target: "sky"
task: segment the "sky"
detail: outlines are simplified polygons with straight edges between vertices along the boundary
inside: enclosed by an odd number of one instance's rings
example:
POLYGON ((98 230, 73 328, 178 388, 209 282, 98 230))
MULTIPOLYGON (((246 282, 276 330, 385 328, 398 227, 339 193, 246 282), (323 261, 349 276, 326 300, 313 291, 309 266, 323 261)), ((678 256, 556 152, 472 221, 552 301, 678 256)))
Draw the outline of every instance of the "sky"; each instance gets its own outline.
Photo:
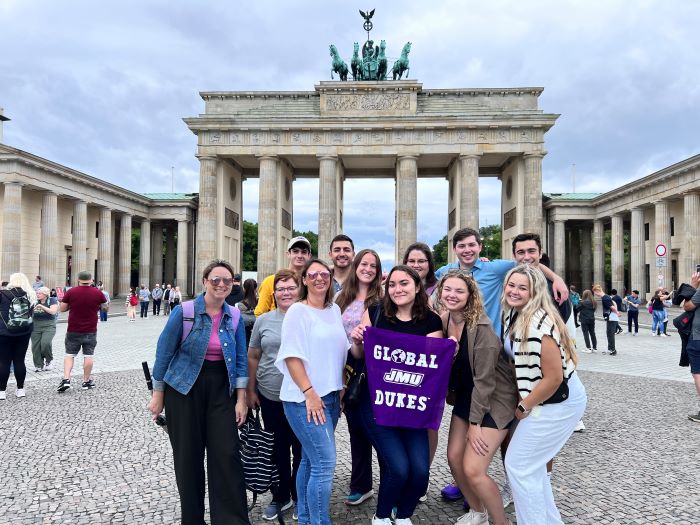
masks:
MULTIPOLYGON (((412 41, 410 74, 427 88, 544 87, 539 108, 562 116, 544 138, 548 153, 543 162, 543 191, 551 192, 573 191, 584 192, 605 192, 700 152, 700 31, 700 3, 677 0, 653 1, 439 1, 376 1, 365 6, 346 1, 228 2, 169 0, 102 2, 82 0, 0 0, 0 105, 11 120, 4 127, 4 143, 138 192, 198 191, 199 166, 196 157, 196 139, 181 119, 204 112, 200 91, 275 90, 313 90, 314 84, 329 79, 328 45, 333 42, 348 60, 354 42, 366 38, 358 10, 375 8, 373 39, 386 39, 389 56, 395 56, 405 41, 412 41)), ((374 247, 388 264, 393 259, 394 180, 347 180, 345 188, 344 229, 359 247, 374 247)), ((447 231, 447 181, 421 179, 418 183, 418 238, 432 245, 447 231)), ((318 180, 300 179, 294 185, 294 229, 318 231, 318 180)), ((500 181, 493 179, 480 180, 480 225, 500 221, 500 181)), ((244 183, 244 219, 257 223, 258 181, 252 178, 244 183)))

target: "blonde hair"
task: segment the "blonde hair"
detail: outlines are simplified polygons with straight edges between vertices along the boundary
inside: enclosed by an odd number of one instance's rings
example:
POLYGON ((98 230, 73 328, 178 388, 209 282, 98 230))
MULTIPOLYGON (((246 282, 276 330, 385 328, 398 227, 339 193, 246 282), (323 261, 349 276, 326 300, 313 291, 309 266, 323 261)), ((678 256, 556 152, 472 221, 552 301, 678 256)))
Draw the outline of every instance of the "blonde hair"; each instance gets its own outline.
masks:
POLYGON ((591 289, 593 293, 597 292, 598 291, 602 292, 603 290, 601 285, 599 284, 594 284, 591 289))
POLYGON ((10 275, 8 282, 7 289, 14 288, 21 288, 27 295, 31 303, 36 303, 37 300, 35 291, 30 284, 28 279, 26 275, 22 273, 18 272, 10 275))
POLYGON ((529 328, 535 315, 540 311, 544 311, 554 324, 554 332, 558 334, 560 346, 564 349, 566 360, 570 360, 577 366, 577 356, 575 350, 575 342, 571 337, 565 324, 551 296, 545 276, 539 269, 528 264, 520 264, 508 272, 504 281, 504 287, 501 299, 501 304, 504 311, 511 309, 506 300, 506 284, 513 274, 521 274, 527 278, 530 298, 520 312, 511 328, 511 333, 516 334, 521 341, 527 341, 529 328))
POLYGON ((441 300, 444 284, 448 279, 453 278, 462 280, 465 284, 469 293, 469 296, 464 308, 461 313, 466 326, 471 330, 475 329, 479 320, 485 313, 483 302, 480 292, 475 280, 464 272, 460 270, 451 270, 443 276, 440 281, 437 290, 437 302, 441 310, 445 307, 441 300))

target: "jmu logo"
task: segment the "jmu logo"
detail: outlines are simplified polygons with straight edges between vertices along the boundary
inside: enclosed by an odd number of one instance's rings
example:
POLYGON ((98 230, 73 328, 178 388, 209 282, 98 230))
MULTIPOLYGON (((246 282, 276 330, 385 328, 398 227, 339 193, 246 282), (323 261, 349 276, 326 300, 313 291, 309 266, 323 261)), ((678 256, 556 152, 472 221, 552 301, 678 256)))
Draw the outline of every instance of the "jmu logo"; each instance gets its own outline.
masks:
POLYGON ((384 381, 386 382, 398 384, 414 386, 416 387, 421 385, 425 374, 404 371, 392 368, 390 371, 384 374, 384 381))

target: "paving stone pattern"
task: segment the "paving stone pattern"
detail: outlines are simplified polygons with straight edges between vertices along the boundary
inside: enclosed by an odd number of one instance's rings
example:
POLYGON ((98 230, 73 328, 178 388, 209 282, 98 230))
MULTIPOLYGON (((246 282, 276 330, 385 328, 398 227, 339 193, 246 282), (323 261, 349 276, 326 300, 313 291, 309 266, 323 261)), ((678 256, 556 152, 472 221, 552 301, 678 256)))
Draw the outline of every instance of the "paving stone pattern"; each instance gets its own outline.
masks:
MULTIPOLYGON (((99 326, 95 373, 96 389, 89 391, 74 389, 60 395, 55 392, 60 372, 28 372, 27 398, 16 399, 13 379, 8 388, 8 400, 0 403, 0 477, 4 481, 0 496, 0 525, 31 524, 178 523, 179 505, 172 466, 172 456, 167 436, 151 422, 145 407, 149 397, 140 368, 141 360, 153 360, 156 340, 166 321, 163 316, 131 323, 117 315, 99 326)), ((678 337, 658 338, 647 335, 618 337, 618 356, 581 354, 580 374, 590 397, 585 419, 587 431, 574 435, 556 460, 553 481, 554 492, 565 524, 694 524, 699 522, 700 480, 697 467, 700 426, 685 419, 698 406, 688 369, 678 367, 678 337)), ((440 488, 451 480, 444 452, 450 412, 446 411, 441 430, 441 439, 431 474, 429 500, 417 508, 413 523, 453 524, 462 513, 461 504, 440 501, 440 488)), ((341 503, 349 482, 350 460, 346 424, 342 417, 336 433, 338 456, 331 508, 334 523, 369 523, 377 501, 372 499, 358 507, 348 507, 341 503)), ((57 366, 62 361, 65 324, 59 326, 54 345, 57 366)), ((500 461, 493 461, 492 472, 498 483, 504 478, 500 461)), ((263 523, 260 503, 251 513, 251 523, 263 523)), ((73 382, 80 384, 78 365, 73 382)), ((508 517, 516 522, 512 505, 508 517)), ((375 489, 379 486, 375 461, 375 489)), ((269 495, 264 495, 261 504, 269 502, 269 495)), ((604 340, 601 322, 597 330, 604 340)))

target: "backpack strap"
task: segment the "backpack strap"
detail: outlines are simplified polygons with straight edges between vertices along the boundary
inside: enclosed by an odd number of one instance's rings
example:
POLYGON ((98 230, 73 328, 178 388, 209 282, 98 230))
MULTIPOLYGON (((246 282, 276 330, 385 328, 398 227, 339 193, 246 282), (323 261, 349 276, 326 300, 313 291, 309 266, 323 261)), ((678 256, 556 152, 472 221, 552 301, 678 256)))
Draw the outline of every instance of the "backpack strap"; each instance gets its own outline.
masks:
POLYGON ((183 328, 181 340, 181 345, 189 335, 192 329, 194 322, 194 300, 190 300, 181 303, 183 318, 182 322, 183 324, 183 328))

